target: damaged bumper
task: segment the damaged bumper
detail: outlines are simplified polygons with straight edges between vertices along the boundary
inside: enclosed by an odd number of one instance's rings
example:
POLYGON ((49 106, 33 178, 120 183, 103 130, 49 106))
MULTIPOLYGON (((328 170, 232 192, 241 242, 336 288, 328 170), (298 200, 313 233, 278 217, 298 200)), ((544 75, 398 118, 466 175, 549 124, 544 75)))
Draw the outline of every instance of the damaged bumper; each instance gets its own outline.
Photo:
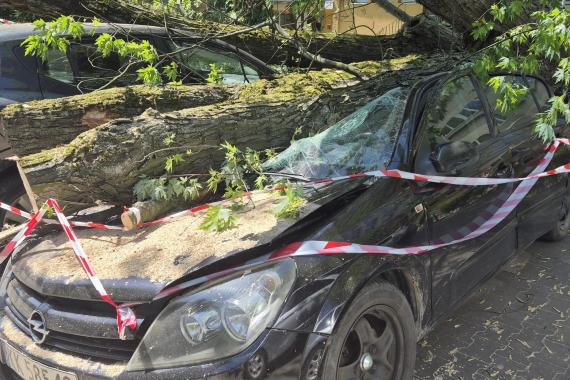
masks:
POLYGON ((302 379, 306 377, 307 365, 315 355, 315 351, 322 348, 326 340, 323 336, 310 333, 276 330, 268 330, 249 348, 237 355, 214 363, 205 363, 200 365, 150 371, 127 372, 127 362, 103 362, 44 347, 37 344, 4 314, 0 321, 0 342, 2 349, 0 374, 10 380, 21 378, 16 375, 16 371, 34 380, 37 373, 41 376, 37 379, 61 380, 146 379, 166 380, 171 379, 237 379, 252 378, 259 379, 275 377, 282 379, 302 379), (12 370, 8 369, 8 364, 12 367, 20 365, 20 369, 12 370))

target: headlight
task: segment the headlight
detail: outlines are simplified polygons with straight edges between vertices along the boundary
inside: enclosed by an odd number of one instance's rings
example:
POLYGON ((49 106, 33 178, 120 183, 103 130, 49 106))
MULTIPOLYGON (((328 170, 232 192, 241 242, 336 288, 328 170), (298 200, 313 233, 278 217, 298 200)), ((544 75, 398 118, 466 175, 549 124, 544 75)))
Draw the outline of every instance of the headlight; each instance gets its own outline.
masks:
POLYGON ((247 272, 238 277, 197 292, 181 296, 171 301, 152 324, 128 365, 129 371, 167 368, 216 360, 235 355, 248 347, 273 323, 295 280, 296 271, 294 262, 288 259, 279 261, 252 272, 247 272))

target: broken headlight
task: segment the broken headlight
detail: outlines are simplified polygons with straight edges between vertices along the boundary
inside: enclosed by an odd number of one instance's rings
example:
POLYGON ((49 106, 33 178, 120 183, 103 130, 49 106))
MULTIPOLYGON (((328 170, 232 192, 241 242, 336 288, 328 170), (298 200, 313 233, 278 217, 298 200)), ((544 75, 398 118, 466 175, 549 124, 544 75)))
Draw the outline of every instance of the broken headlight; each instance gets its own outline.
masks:
POLYGON ((199 291, 184 295, 172 300, 152 324, 128 365, 129 371, 167 368, 189 365, 226 358, 242 351, 252 344, 275 319, 295 280, 296 270, 294 262, 288 259, 279 261, 256 270, 245 272, 240 276, 199 291))

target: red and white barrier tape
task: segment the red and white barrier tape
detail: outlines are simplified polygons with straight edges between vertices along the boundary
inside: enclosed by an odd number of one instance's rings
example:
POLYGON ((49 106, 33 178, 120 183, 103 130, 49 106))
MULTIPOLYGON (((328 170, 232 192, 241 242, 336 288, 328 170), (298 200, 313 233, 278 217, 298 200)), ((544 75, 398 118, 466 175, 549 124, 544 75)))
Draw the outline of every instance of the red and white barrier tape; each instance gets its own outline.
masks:
MULTIPOLYGON (((98 223, 90 222, 86 222, 70 221, 70 224, 75 227, 81 227, 99 229, 105 229, 122 230, 125 228, 118 226, 112 226, 98 223)), ((32 214, 0 201, 0 209, 3 209, 9 212, 27 219, 29 220, 32 219, 32 214)), ((42 219, 42 223, 51 224, 59 224, 58 221, 50 219, 42 219)))
MULTIPOLYGON (((491 213, 490 217, 479 222, 474 221, 470 225, 460 229, 454 236, 449 238, 443 237, 441 242, 433 242, 433 244, 415 247, 397 248, 382 246, 356 244, 347 242, 309 241, 292 243, 273 253, 268 260, 272 260, 292 256, 346 254, 371 254, 394 255, 412 255, 423 254, 436 249, 467 241, 481 236, 503 221, 516 207, 524 198, 532 188, 539 178, 545 176, 540 174, 545 170, 552 160, 555 152, 561 143, 570 145, 570 139, 558 139, 548 148, 545 156, 527 178, 521 179, 521 183, 499 206, 495 206, 495 211, 491 213)), ((157 294, 153 300, 165 298, 184 290, 206 282, 232 272, 239 270, 239 268, 233 268, 223 272, 201 277, 166 288, 157 294)), ((565 171, 549 171, 547 175, 552 175, 570 172, 570 167, 565 171)), ((332 178, 328 182, 348 179, 346 177, 332 178)), ((421 180, 429 181, 432 176, 422 176, 421 180)), ((409 179, 402 175, 394 175, 395 178, 409 179)), ((367 175, 356 175, 351 178, 363 177, 367 175)), ((392 171, 400 174, 406 172, 392 171)), ((454 177, 438 177, 452 179, 454 177)), ((461 185, 467 185, 462 180, 461 185)), ((471 178, 476 182, 477 178, 471 178)), ((488 185, 497 183, 485 183, 488 185)), ((507 182, 516 182, 511 180, 507 182)))
MULTIPOLYGON (((274 253, 272 259, 288 256, 298 256, 320 254, 320 255, 335 254, 361 253, 374 254, 407 255, 422 254, 440 248, 464 242, 481 236, 502 222, 521 202, 536 183, 552 160, 560 143, 568 144, 568 140, 563 141, 557 140, 548 150, 544 158, 528 177, 522 181, 501 206, 493 213, 491 217, 480 224, 476 224, 474 229, 470 229, 467 225, 465 229, 458 229, 458 236, 450 241, 415 247, 397 248, 382 246, 356 244, 345 242, 310 241, 293 243, 274 253)), ((560 174, 561 172, 548 171, 553 173, 548 175, 560 174)), ((563 172, 570 172, 570 164, 569 167, 563 172)), ((471 180, 479 180, 475 178, 471 180)))
POLYGON ((42 220, 49 207, 53 208, 61 226, 72 246, 74 252, 79 262, 92 284, 99 294, 101 298, 115 308, 117 317, 117 325, 119 338, 123 340, 126 339, 126 329, 127 327, 133 330, 137 328, 137 319, 132 309, 127 306, 117 304, 109 296, 96 274, 71 225, 62 212, 56 200, 49 199, 32 218, 27 224, 8 244, 0 254, 0 263, 4 261, 32 232, 34 229, 42 220))
MULTIPOLYGON (((558 139, 547 150, 546 155, 527 178, 479 178, 427 176, 396 170, 375 171, 347 176, 322 179, 312 182, 316 184, 369 176, 378 177, 386 177, 467 186, 484 186, 518 182, 522 182, 507 199, 488 219, 463 230, 462 236, 456 236, 450 241, 415 247, 397 248, 382 246, 356 244, 347 242, 304 241, 291 244, 272 254, 270 260, 291 256, 343 254, 377 254, 406 255, 423 254, 432 250, 470 240, 482 235, 503 221, 527 195, 539 178, 570 172, 570 164, 544 172, 552 160, 555 152, 561 143, 570 145, 570 139, 558 139)), ((54 199, 49 199, 35 215, 31 215, 6 204, 0 204, 4 209, 25 217, 29 216, 30 220, 26 225, 8 244, 0 254, 0 263, 4 260, 27 238, 42 219, 49 206, 54 209, 58 219, 72 245, 74 251, 85 272, 102 298, 116 309, 119 338, 125 339, 126 328, 137 329, 137 319, 131 307, 137 304, 128 304, 118 305, 109 297, 93 269, 69 222, 54 199)), ((233 268, 228 270, 188 281, 162 290, 154 299, 164 298, 195 285, 237 270, 233 268)), ((142 223, 143 227, 165 222, 172 219, 208 209, 211 205, 205 204, 167 216, 152 222, 142 223)), ((117 227, 75 222, 73 225, 95 228, 117 227)), ((275 191, 275 188, 261 192, 275 191)), ((255 193, 247 193, 247 197, 255 193)))

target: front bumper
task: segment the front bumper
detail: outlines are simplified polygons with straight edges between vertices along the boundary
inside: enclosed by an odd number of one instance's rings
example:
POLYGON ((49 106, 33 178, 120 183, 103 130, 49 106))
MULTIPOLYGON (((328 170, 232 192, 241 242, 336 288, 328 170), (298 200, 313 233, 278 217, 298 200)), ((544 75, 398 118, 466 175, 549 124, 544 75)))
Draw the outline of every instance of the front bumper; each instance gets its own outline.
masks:
MULTIPOLYGON (((250 359, 255 356, 259 365, 259 357, 265 365, 264 371, 265 376, 255 379, 304 379, 307 367, 318 350, 322 350, 326 341, 326 337, 316 334, 283 330, 268 330, 251 346, 241 353, 232 357, 212 363, 207 363, 199 365, 141 372, 126 372, 127 362, 122 362, 110 364, 91 360, 65 352, 43 347, 34 343, 31 338, 25 334, 5 315, 0 320, 0 340, 32 359, 50 367, 77 374, 79 380, 107 380, 111 379, 128 380, 138 379, 142 380, 207 379, 213 380, 246 379, 250 359)), ((1 359, 4 366, 6 361, 2 352, 1 359)))

